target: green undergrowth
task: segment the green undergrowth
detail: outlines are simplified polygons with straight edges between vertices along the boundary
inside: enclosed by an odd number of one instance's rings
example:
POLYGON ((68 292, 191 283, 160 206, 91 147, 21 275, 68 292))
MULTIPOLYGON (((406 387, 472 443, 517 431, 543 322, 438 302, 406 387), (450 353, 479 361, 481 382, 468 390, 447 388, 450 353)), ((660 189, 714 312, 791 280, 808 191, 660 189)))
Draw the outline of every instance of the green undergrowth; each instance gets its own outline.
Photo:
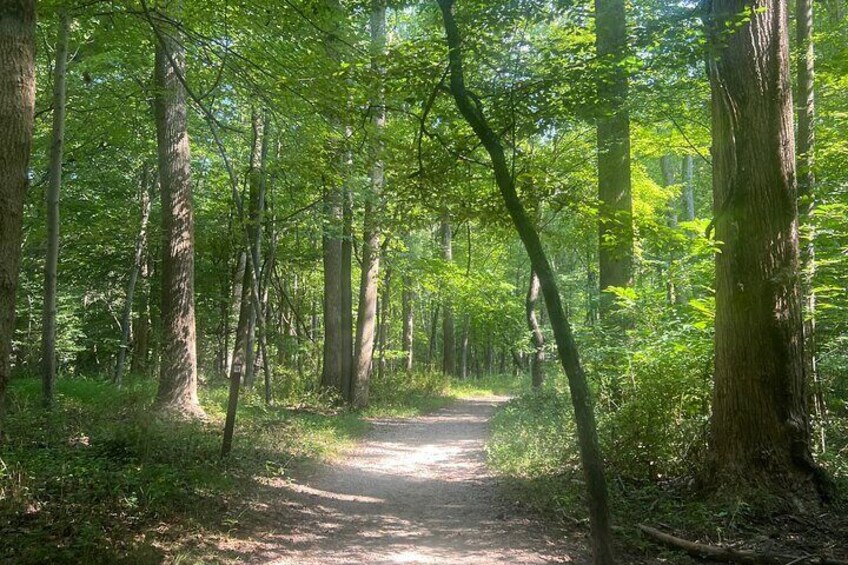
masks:
MULTIPOLYGON (((749 491, 741 495, 733 493, 709 494, 701 489, 698 471, 703 467, 702 416, 687 408, 687 392, 680 392, 675 405, 675 398, 659 398, 645 396, 641 402, 679 407, 659 414, 625 405, 623 409, 610 414, 600 406, 597 411, 601 447, 605 456, 614 523, 621 526, 616 534, 619 550, 632 563, 649 562, 659 556, 677 563, 689 562, 685 556, 668 552, 642 537, 634 526, 641 523, 709 543, 740 543, 754 547, 783 549, 790 554, 836 549, 833 543, 848 533, 844 500, 817 508, 811 513, 798 511, 807 503, 793 499, 778 499, 766 492, 749 491)), ((492 419, 492 434, 486 448, 489 465, 495 470, 509 499, 547 515, 567 527, 588 528, 584 482, 580 465, 572 405, 561 378, 554 378, 540 391, 526 392, 515 397, 498 410, 492 419)), ((837 492, 845 493, 848 485, 844 455, 837 446, 846 446, 845 418, 832 418, 828 433, 832 450, 818 459, 837 484, 837 492)))
POLYGON ((168 558, 169 544, 192 532, 226 531, 239 521, 244 501, 262 480, 287 476, 293 470, 336 457, 369 429, 368 418, 412 416, 440 408, 456 398, 449 381, 438 374, 376 376, 372 385, 371 408, 358 412, 341 409, 331 399, 315 392, 281 400, 278 406, 267 406, 255 391, 241 395, 233 452, 226 460, 219 456, 228 387, 223 380, 201 387, 201 402, 208 417, 205 422, 178 422, 156 418, 150 408, 155 392, 155 382, 132 378, 121 391, 100 379, 63 379, 58 382, 58 401, 49 415, 40 407, 40 383, 34 379, 13 380, 8 395, 4 431, 6 438, 0 446, 0 563, 158 563, 168 558))

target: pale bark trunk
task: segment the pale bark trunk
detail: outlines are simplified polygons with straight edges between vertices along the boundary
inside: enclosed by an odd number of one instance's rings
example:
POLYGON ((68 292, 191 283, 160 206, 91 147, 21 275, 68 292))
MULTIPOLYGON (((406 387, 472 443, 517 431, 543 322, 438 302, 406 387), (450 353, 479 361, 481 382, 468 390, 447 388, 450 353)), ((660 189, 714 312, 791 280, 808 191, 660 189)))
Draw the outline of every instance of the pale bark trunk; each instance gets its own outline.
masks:
POLYGON ((438 327, 438 323, 440 307, 440 303, 435 303, 433 307, 432 316, 430 322, 430 331, 428 349, 428 367, 432 370, 436 352, 436 343, 438 327))
POLYGON ((194 290, 194 227, 189 139, 187 129, 187 114, 186 93, 179 77, 185 75, 185 52, 174 28, 162 28, 158 34, 154 77, 156 94, 154 101, 158 147, 158 166, 161 189, 163 241, 162 282, 162 347, 157 405, 163 411, 191 417, 204 415, 197 396, 197 371, 194 290))
MULTIPOLYGON (((633 231, 630 156, 630 119, 627 107, 628 79, 625 63, 628 50, 624 0, 595 0, 596 24, 596 47, 599 60, 604 64, 598 86, 601 114, 597 123, 599 202, 599 280, 601 293, 599 314, 602 320, 615 314, 614 296, 605 290, 611 287, 629 287, 633 281, 633 231)), ((618 324, 627 323, 619 317, 615 317, 618 324)))
POLYGON ((117 356, 115 375, 114 379, 117 386, 121 387, 123 383, 123 375, 127 351, 129 344, 132 314, 135 291, 140 271, 145 258, 147 239, 147 231, 151 208, 151 194, 148 169, 146 164, 143 170, 140 190, 141 210, 141 221, 135 247, 134 258, 127 287, 126 300, 121 323, 122 334, 117 356))
POLYGON ((414 298, 414 292, 412 288, 412 278, 406 274, 403 279, 402 309, 403 311, 403 349, 405 353, 405 369, 409 374, 413 369, 414 320, 414 310, 413 306, 414 298))
POLYGON ((682 171, 684 183, 683 190, 681 197, 684 211, 684 221, 693 221, 695 217, 694 173, 694 158, 690 154, 683 158, 682 171))
POLYGON ((800 220, 806 231, 801 250, 803 276, 802 287, 804 298, 805 369, 813 388, 812 404, 819 431, 819 450, 826 451, 825 423, 826 407, 817 368, 816 334, 816 296, 814 285, 816 267, 815 244, 815 227, 810 217, 815 205, 815 176, 814 172, 815 128, 815 53, 813 37, 814 17, 814 0, 796 0, 797 38, 797 108, 798 137, 797 144, 798 188, 800 220))
POLYGON ((540 291, 540 284, 535 272, 531 270, 530 282, 526 299, 526 313, 528 325, 531 333, 531 341, 534 352, 531 364, 531 372, 532 386, 537 389, 542 386, 544 379, 544 363, 545 359, 544 346, 544 337, 536 313, 536 308, 540 291))
POLYGON ((810 450, 803 361, 803 336, 799 279, 799 255, 792 99, 789 77, 789 57, 786 2, 766 0, 761 11, 750 12, 750 3, 743 0, 713 0, 708 18, 709 37, 716 55, 709 64, 712 99, 715 237, 723 243, 716 259, 715 372, 711 426, 710 461, 714 479, 721 484, 782 483, 804 487, 803 479, 814 471, 810 450), (731 35, 724 31, 744 13, 746 23, 731 35))
POLYGON ((59 205, 62 176, 66 103, 66 77, 70 20, 65 9, 59 11, 59 20, 53 81, 53 118, 49 162, 49 180, 46 195, 47 229, 47 248, 45 265, 44 296, 42 326, 42 382, 43 404, 49 408, 53 406, 55 382, 57 374, 56 338, 57 326, 57 284, 60 226, 59 205))
POLYGON ((382 192, 384 185, 384 173, 382 132, 386 122, 386 112, 384 104, 383 84, 384 68, 383 63, 386 41, 386 0, 372 0, 370 24, 371 36, 371 67, 376 79, 376 87, 371 97, 372 115, 372 141, 371 150, 370 193, 366 196, 362 253, 362 263, 353 369, 352 400, 353 406, 362 407, 368 405, 369 387, 373 365, 380 258, 381 227, 380 222, 382 192))
POLYGON ((465 86, 461 47, 462 43, 453 13, 453 0, 438 0, 442 12, 447 39, 451 90, 458 109, 478 137, 491 158, 496 182, 508 212, 529 256, 533 270, 537 273, 548 312, 562 366, 567 376, 574 409, 580 455, 587 487, 594 564, 609 565, 614 563, 611 543, 612 537, 607 489, 603 461, 598 441, 591 391, 580 361, 576 343, 558 290, 556 277, 548 260, 538 233, 517 194, 513 178, 500 140, 487 122, 481 106, 472 100, 465 86))
MULTIPOLYGON (((455 329, 453 308, 451 298, 446 294, 444 300, 442 324, 443 332, 443 356, 442 371, 448 375, 454 375, 456 372, 456 364, 455 357, 456 353, 455 340, 455 329)), ((452 231, 449 214, 446 210, 442 215, 441 225, 442 243, 442 259, 449 263, 453 261, 452 238, 452 231)))
POLYGON ((341 288, 341 321, 342 343, 342 389, 345 402, 351 402, 353 375, 354 341, 354 330, 352 284, 353 232, 353 213, 352 192, 346 187, 343 192, 343 231, 340 280, 341 288))
POLYGON ((14 330, 15 298, 20 265, 23 207, 29 184, 28 168, 32 145, 35 95, 35 0, 18 0, 8 3, 0 13, 0 140, 3 148, 0 152, 0 249, 0 430, 1 434, 6 389, 11 375, 11 347, 14 330))

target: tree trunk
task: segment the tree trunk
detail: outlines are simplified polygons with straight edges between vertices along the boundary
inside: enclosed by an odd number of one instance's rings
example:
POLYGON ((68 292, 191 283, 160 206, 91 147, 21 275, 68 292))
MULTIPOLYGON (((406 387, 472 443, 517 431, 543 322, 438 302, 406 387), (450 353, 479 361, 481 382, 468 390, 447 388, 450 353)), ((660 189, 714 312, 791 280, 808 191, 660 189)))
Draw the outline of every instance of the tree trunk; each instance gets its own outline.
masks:
POLYGON ((403 344, 403 350, 405 354, 405 369, 408 374, 413 370, 414 321, 414 310, 413 306, 414 298, 414 292, 412 286, 412 278, 408 275, 404 275, 403 280, 402 306, 403 314, 403 334, 402 338, 403 344))
POLYGON ((114 381, 118 387, 122 387, 123 375, 127 350, 129 343, 134 296, 138 278, 145 257, 147 240, 147 229, 151 208, 151 194, 148 167, 144 164, 140 189, 141 209, 141 221, 135 247, 134 259, 127 287, 126 300, 121 323, 122 334, 117 356, 114 381))
POLYGON ((684 185, 681 197, 684 211, 684 221, 693 221, 696 215, 695 210, 694 179, 694 158, 690 155, 683 157, 682 170, 684 185))
MULTIPOLYGON (((663 278, 662 266, 660 269, 661 279, 665 278, 667 303, 671 305, 675 303, 677 296, 677 289, 674 281, 672 277, 672 267, 676 259, 673 249, 668 258, 668 264, 663 278)), ((675 169, 672 155, 664 155, 660 161, 664 188, 670 188, 676 184, 675 169)), ((677 207, 679 199, 670 199, 667 208, 667 223, 670 228, 675 229, 678 223, 678 216, 677 207)))
MULTIPOLYGON (((456 364, 455 357, 456 353, 455 340, 455 329, 453 308, 451 299, 449 293, 445 293, 444 300, 444 310, 442 323, 443 333, 443 356, 442 371, 447 375, 455 375, 456 371, 456 364)), ((453 261, 452 244, 452 231, 449 214, 446 210, 442 215, 441 225, 443 261, 450 263, 453 261)))
POLYGON ((247 258, 246 252, 242 247, 237 254, 235 269, 232 282, 230 297, 230 305, 227 317, 227 336, 232 334, 234 339, 233 347, 228 347, 226 370, 227 376, 231 373, 236 351, 238 351, 238 336, 243 334, 243 329, 239 329, 238 324, 241 318, 241 307, 243 300, 244 281, 246 268, 247 258), (236 327, 231 333, 230 328, 230 318, 235 314, 236 316, 236 327))
POLYGON ((531 372, 532 386, 536 389, 541 388, 544 380, 544 362, 545 358, 544 345, 544 337, 538 320, 536 314, 536 307, 540 291, 540 284, 535 272, 531 270, 530 282, 526 299, 526 313, 528 325, 531 333, 531 340, 534 350, 532 361, 531 372))
MULTIPOLYGON (((150 311, 150 261, 149 250, 146 249, 140 266, 141 288, 139 306, 133 322, 132 334, 133 338, 133 350, 130 367, 131 373, 141 375, 146 374, 148 370, 148 365, 150 345, 150 330, 151 326, 150 311)), ((151 202, 153 197, 151 190, 151 202)))
POLYGON ((342 245, 339 231, 343 222, 342 195, 338 187, 325 187, 324 198, 324 225, 323 248, 324 284, 324 306, 323 313, 324 331, 322 387, 332 389, 343 395, 342 355, 344 350, 342 342, 342 297, 340 280, 342 273, 342 245))
POLYGON ((382 133, 386 122, 386 112, 384 104, 383 85, 384 68, 383 63, 386 40, 386 0, 372 0, 370 24, 371 36, 371 70, 376 76, 376 87, 371 96, 372 116, 371 128, 372 134, 370 153, 371 166, 370 175, 370 192, 366 195, 362 252, 362 263, 353 369, 352 402, 355 407, 365 407, 368 403, 369 387, 373 364, 379 277, 381 228, 379 218, 381 211, 381 200, 384 183, 384 173, 382 133))
POLYGON ((158 166, 161 189, 163 241, 162 304, 161 308, 163 328, 159 385, 156 402, 160 410, 183 416, 193 417, 204 415, 197 396, 197 372, 194 288, 194 227, 189 139, 187 129, 187 114, 186 93, 179 77, 185 75, 185 51, 176 29, 167 27, 160 30, 156 50, 154 79, 155 85, 154 107, 158 147, 158 166))
POLYGON ((0 15, 0 140, 3 148, 0 152, 0 249, 0 429, 1 433, 6 390, 11 374, 11 347, 14 330, 15 298, 20 264, 23 206, 29 184, 28 167, 32 146, 35 96, 35 0, 17 0, 6 4, 0 15))
POLYGON ((255 342, 260 305, 254 302, 262 296, 254 296, 253 287, 259 284, 259 279, 254 283, 257 273, 253 272, 261 265, 261 252, 262 226, 264 211, 264 178, 263 174, 267 152, 267 137, 265 133, 265 122, 260 112, 254 110, 252 117, 253 141, 248 179, 249 189, 249 202, 247 222, 248 248, 254 269, 246 269, 246 273, 251 271, 251 276, 245 280, 243 287, 248 289, 246 300, 247 321, 244 348, 244 387, 248 389, 252 388, 255 380, 256 366, 255 342))
POLYGON ((814 151, 815 147, 815 53, 813 37, 814 17, 813 0, 796 0, 797 36, 797 108, 798 137, 796 150, 798 171, 798 188, 800 221, 805 229, 801 252, 801 258, 803 274, 802 287, 804 302, 805 371, 813 385, 812 404, 819 429, 819 448, 823 453, 826 449, 824 422, 826 408, 818 374, 816 344, 816 296, 814 288, 814 280, 816 268, 815 249, 815 225, 810 219, 815 203, 814 151))
POLYGON ((342 389, 345 401, 350 403, 352 390, 351 385, 353 381, 353 351, 354 329, 352 291, 353 224, 352 192, 346 187, 343 191, 343 217, 342 256, 340 283, 341 287, 341 321, 342 343, 342 389))
POLYGON ((59 214, 59 204, 62 176, 66 102, 66 77, 70 20, 66 11, 62 9, 59 13, 59 18, 53 84, 53 118, 49 160, 49 180, 46 195, 47 227, 47 248, 45 266, 44 293, 42 333, 42 390, 44 407, 51 408, 54 402, 54 392, 57 369, 56 338, 57 327, 57 281, 60 219, 59 214))
POLYGON ((466 90, 462 65, 461 39, 453 14, 453 0, 439 0, 447 38, 451 90, 459 110, 473 130, 490 156, 496 181, 508 212, 530 258, 531 264, 539 279, 562 365, 568 379, 574 409, 581 460, 587 485, 594 563, 598 565, 614 564, 611 543, 612 539, 607 489, 597 432, 590 389, 580 361, 575 340, 559 294, 556 278, 548 260, 538 234, 516 192, 514 182, 500 140, 487 122, 481 106, 473 101, 466 90))
MULTIPOLYGON (((598 84, 598 93, 601 104, 601 113, 597 124, 599 200, 599 278, 601 292, 599 313, 602 320, 615 314, 614 296, 606 291, 609 287, 627 287, 632 284, 633 270, 633 234, 630 153, 630 121, 627 107, 628 85, 626 62, 628 51, 624 0, 595 0, 596 22, 596 46, 598 58, 603 65, 598 84)), ((627 322, 619 318, 615 320, 620 325, 627 322)))
POLYGON ((799 254, 791 88, 789 82, 789 58, 786 2, 766 0, 762 10, 751 11, 750 2, 742 0, 713 0, 708 18, 709 37, 716 57, 710 60, 709 69, 712 97, 715 237, 724 244, 716 257, 715 377, 711 426, 710 461, 714 480, 723 485, 762 483, 802 486, 800 479, 814 470, 809 450, 809 426, 806 408, 799 270, 799 254), (735 26, 743 13, 746 24, 735 26), (737 30, 729 35, 727 25, 737 30))
POLYGON ((440 308, 440 304, 438 302, 434 304, 431 320, 428 353, 428 366, 432 371, 434 359, 436 354, 436 343, 438 327, 438 321, 440 308))

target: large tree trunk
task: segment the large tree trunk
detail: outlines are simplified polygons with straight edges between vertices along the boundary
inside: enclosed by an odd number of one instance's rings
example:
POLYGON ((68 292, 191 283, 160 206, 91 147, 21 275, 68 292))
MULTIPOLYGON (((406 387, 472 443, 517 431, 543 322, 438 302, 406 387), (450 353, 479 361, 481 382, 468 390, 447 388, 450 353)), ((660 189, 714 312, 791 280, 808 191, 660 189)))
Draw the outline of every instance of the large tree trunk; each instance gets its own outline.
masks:
POLYGON ((459 110, 474 131, 491 158, 495 178, 508 212, 530 258, 531 264, 539 279, 562 365, 568 379, 574 409, 581 460, 587 486, 594 564, 607 565, 614 563, 611 544, 612 539, 607 489, 597 432, 590 389, 578 355, 577 347, 560 297, 556 279, 537 232, 517 194, 514 181, 500 140, 487 122, 481 106, 471 98, 465 87, 461 48, 462 42, 453 14, 453 0, 438 0, 443 16, 447 39, 451 90, 459 110))
POLYGON ((162 282, 162 349, 159 384, 156 401, 160 410, 190 417, 204 415, 197 397, 197 371, 194 290, 194 226, 186 96, 180 77, 185 75, 185 55, 184 48, 175 28, 163 27, 157 34, 154 80, 155 86, 154 107, 158 146, 158 166, 161 189, 163 241, 162 282))
POLYGON ((353 368, 352 399, 353 406, 364 407, 368 402, 369 385, 373 367, 380 258, 380 223, 378 218, 381 212, 381 197, 384 184, 384 164, 382 158, 382 134, 386 120, 383 90, 383 60, 386 42, 386 9, 385 0, 372 0, 370 24, 371 34, 371 66, 377 80, 375 90, 371 95, 372 117, 372 126, 370 185, 370 193, 366 195, 362 255, 362 263, 353 368))
POLYGON ((57 326, 57 282, 60 220, 59 213, 59 202, 62 177, 66 102, 66 77, 70 20, 66 11, 62 9, 59 13, 59 21, 56 45, 56 54, 53 78, 53 118, 49 160, 49 180, 46 195, 47 227, 47 248, 45 264, 44 295, 42 326, 42 390, 44 407, 51 408, 54 402, 54 392, 57 369, 56 338, 57 326))
POLYGON ((5 404, 5 392, 10 378, 11 366, 11 344, 14 331, 15 299, 20 264, 23 206, 29 183, 28 168, 32 144, 35 95, 35 0, 14 0, 6 3, 0 14, 0 141, 2 145, 0 152, 0 249, 0 432, 2 432, 3 408, 5 404))
POLYGON ((403 326, 402 336, 403 346, 403 350, 405 354, 404 361, 404 366, 407 373, 411 372, 413 368, 414 319, 414 310, 413 306, 414 298, 414 292, 412 286, 412 278, 408 275, 404 275, 403 280, 402 306, 403 326))
POLYGON ((140 189, 141 213, 141 220, 138 235, 136 241, 134 257, 127 286, 126 299, 121 324, 122 334, 117 356, 114 381, 118 387, 122 386, 126 355, 129 344, 131 323, 135 291, 139 274, 145 258, 147 239, 147 228, 151 210, 151 185, 149 181, 149 171, 147 165, 144 164, 140 189))
POLYGON ((325 187, 324 200, 323 265, 324 269, 323 309, 324 337, 323 354, 322 387, 335 390, 343 394, 342 356, 343 352, 341 319, 342 299, 340 282, 342 270, 342 248, 340 230, 343 220, 341 192, 336 186, 325 187))
MULTIPOLYGON (((442 322, 443 336, 443 354, 442 371, 447 375, 454 375, 456 372, 456 358, 454 313, 451 298, 447 292, 444 298, 444 302, 442 322)), ((442 215, 441 224, 442 246, 442 256, 443 260, 449 263, 453 261, 452 240, 452 231, 449 214, 446 210, 442 215)))
POLYGON ((751 2, 743 0, 714 0, 707 18, 714 58, 709 62, 712 102, 715 236, 723 245, 716 259, 715 379, 711 425, 710 460, 714 479, 723 485, 768 481, 799 487, 813 469, 809 448, 809 428, 806 408, 799 270, 799 253, 791 88, 789 82, 789 58, 786 3, 778 0, 765 0, 762 10, 751 10, 751 2))
POLYGON ((540 291, 540 286, 539 279, 535 272, 531 270, 530 282, 526 299, 526 313, 528 325, 531 335, 531 340, 534 350, 531 368, 531 376, 533 388, 541 388, 544 380, 544 362, 545 358, 544 347, 544 337, 536 313, 536 307, 540 291))
POLYGON ((815 147, 815 92, 814 88, 815 70, 815 54, 813 37, 814 11, 813 0, 796 0, 797 38, 797 108, 798 137, 797 142, 798 188, 800 220, 805 229, 805 237, 801 249, 801 257, 803 273, 804 321, 805 370, 813 386, 813 405, 819 430, 820 451, 824 452, 826 448, 824 421, 826 410, 818 374, 816 344, 816 294, 813 286, 816 268, 814 224, 810 220, 815 201, 814 151, 815 147))
POLYGON ((440 305, 437 301, 434 305, 430 322, 430 329, 428 347, 428 358, 427 362, 429 370, 432 370, 436 352, 436 341, 437 337, 439 313, 440 309, 440 305))
MULTIPOLYGON (((601 111, 597 124, 599 200, 599 251, 600 315, 603 320, 614 313, 614 296, 605 291, 610 287, 626 287, 632 285, 633 271, 633 228, 630 160, 630 133, 629 112, 627 108, 628 80, 625 62, 628 50, 624 0, 595 0, 596 22, 596 46, 598 57, 602 65, 598 88, 601 111)), ((621 318, 618 323, 626 323, 621 318)))

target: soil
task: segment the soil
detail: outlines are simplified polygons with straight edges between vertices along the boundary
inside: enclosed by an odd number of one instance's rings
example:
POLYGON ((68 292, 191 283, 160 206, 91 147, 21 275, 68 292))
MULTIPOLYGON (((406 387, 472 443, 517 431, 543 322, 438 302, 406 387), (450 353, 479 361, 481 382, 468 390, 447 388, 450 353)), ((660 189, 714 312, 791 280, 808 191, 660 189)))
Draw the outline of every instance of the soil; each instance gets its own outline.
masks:
POLYGON ((588 563, 588 553, 581 540, 566 535, 504 499, 494 477, 486 470, 484 448, 490 415, 505 398, 478 398, 459 401, 433 414, 412 419, 373 421, 373 429, 357 447, 331 464, 324 465, 298 480, 277 479, 265 485, 280 495, 269 500, 268 489, 255 517, 262 523, 251 523, 249 540, 239 535, 220 541, 218 549, 251 563, 300 564, 446 564, 469 565, 568 563, 588 563))

